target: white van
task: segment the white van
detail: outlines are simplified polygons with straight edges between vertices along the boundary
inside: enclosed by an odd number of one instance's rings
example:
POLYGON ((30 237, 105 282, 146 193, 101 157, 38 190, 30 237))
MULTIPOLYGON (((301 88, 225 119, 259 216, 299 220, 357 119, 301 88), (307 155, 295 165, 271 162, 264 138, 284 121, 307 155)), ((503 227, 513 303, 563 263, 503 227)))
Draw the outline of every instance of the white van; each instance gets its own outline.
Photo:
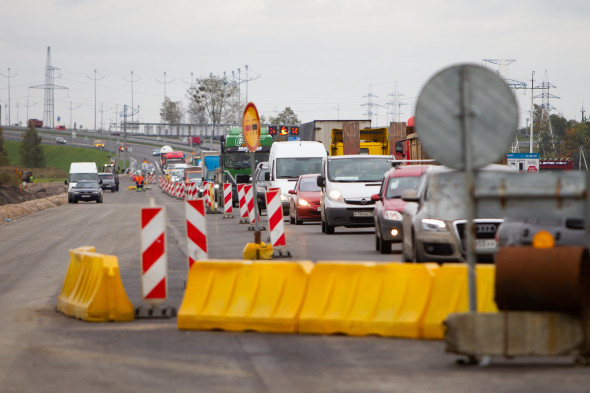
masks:
POLYGON ((279 187, 281 190, 280 196, 283 209, 283 215, 289 215, 289 190, 294 189, 295 184, 301 174, 309 174, 320 173, 321 164, 323 159, 328 156, 323 144, 315 141, 286 141, 284 142, 276 142, 272 144, 269 156, 268 167, 268 187, 279 187))
POLYGON ((374 226, 374 203, 371 199, 372 195, 378 193, 385 173, 392 168, 393 157, 384 155, 345 155, 326 157, 322 163, 321 173, 318 177, 318 186, 322 187, 321 202, 321 212, 322 232, 333 235, 335 226, 354 227, 369 227, 374 226))
POLYGON ((99 182, 98 175, 97 167, 95 162, 72 162, 70 166, 69 176, 65 183, 68 187, 68 202, 72 204, 73 198, 73 188, 77 183, 78 181, 85 180, 94 180, 99 182))

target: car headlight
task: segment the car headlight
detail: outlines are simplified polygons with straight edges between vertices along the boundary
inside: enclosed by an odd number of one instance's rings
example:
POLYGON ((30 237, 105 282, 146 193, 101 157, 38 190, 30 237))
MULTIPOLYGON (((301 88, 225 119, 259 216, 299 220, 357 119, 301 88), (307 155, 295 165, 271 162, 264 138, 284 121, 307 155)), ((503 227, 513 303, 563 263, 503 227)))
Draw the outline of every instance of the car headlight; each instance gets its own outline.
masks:
POLYGON ((446 231, 447 229, 445 222, 441 220, 435 219, 422 219, 422 226, 423 230, 432 231, 446 231))
POLYGON ((74 193, 75 195, 79 195, 81 193, 79 191, 75 191, 74 193))
POLYGON ((285 194, 280 194, 280 198, 281 202, 285 202, 289 200, 288 196, 284 195, 285 194))
POLYGON ((307 201, 304 199, 299 199, 298 202, 299 205, 301 206, 308 207, 312 205, 307 201))
POLYGON ((328 197, 331 199, 340 202, 344 202, 342 195, 340 191, 335 189, 331 189, 328 195, 328 197))
POLYGON ((220 185, 218 184, 214 184, 214 189, 219 189, 220 187, 220 185))
POLYGON ((264 193, 266 192, 266 188, 264 187, 258 187, 256 189, 258 194, 259 193, 264 193))
POLYGON ((400 221, 402 220, 402 216, 400 212, 392 210, 385 210, 383 214, 384 219, 391 220, 396 220, 400 221))

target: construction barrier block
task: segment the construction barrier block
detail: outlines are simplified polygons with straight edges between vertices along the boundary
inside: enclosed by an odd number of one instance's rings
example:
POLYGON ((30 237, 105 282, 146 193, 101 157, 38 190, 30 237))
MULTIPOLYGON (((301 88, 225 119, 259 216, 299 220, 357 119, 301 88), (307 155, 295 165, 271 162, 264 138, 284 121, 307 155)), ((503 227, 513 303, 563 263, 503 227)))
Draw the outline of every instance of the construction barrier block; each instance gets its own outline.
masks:
POLYGON ((273 255, 273 248, 271 244, 267 244, 263 242, 259 244, 255 243, 247 243, 243 251, 243 258, 246 260, 253 260, 264 259, 268 260, 272 259, 273 255))
MULTIPOLYGON (((468 265, 463 263, 443 264, 435 278, 431 299, 429 303, 423 325, 422 337, 432 339, 444 339, 445 327, 443 323, 449 314, 469 311, 468 290, 468 265)), ((477 306, 477 312, 499 312, 494 299, 495 265, 477 264, 476 268, 477 306)))
POLYGON ((410 337, 419 337, 421 323, 427 306, 435 272, 438 268, 438 264, 414 264, 362 262, 318 262, 311 273, 306 297, 299 318, 298 331, 302 333, 363 335, 374 334, 385 336, 410 337))
POLYGON ((313 268, 313 263, 309 261, 293 262, 281 262, 226 260, 199 260, 194 263, 189 272, 186 289, 177 319, 178 329, 185 330, 204 330, 219 329, 231 331, 240 331, 253 330, 263 332, 295 332, 297 319, 307 287, 308 275, 313 268))
POLYGON ((113 256, 95 253, 94 247, 89 246, 70 250, 70 262, 62 288, 58 298, 57 309, 69 316, 91 322, 103 322, 110 321, 121 322, 134 320, 134 308, 126 294, 121 280, 117 258, 113 256))

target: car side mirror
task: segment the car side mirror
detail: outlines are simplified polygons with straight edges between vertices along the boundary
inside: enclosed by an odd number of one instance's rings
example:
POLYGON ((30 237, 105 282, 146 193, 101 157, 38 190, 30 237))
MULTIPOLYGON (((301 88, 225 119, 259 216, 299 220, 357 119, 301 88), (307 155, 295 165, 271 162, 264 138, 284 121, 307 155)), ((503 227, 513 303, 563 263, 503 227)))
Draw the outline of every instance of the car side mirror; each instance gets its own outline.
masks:
POLYGON ((288 190, 289 194, 296 194, 296 191, 294 190, 289 190, 289 192, 288 190))
POLYGON ((372 195, 371 196, 371 201, 375 202, 383 200, 382 199, 380 195, 381 194, 374 194, 372 195))
POLYGON ((320 174, 317 178, 317 186, 323 188, 325 187, 325 177, 321 175, 320 174))
POLYGON ((270 173, 268 172, 266 172, 264 177, 265 181, 270 181, 270 173))
POLYGON ((419 198, 416 190, 410 189, 412 190, 405 190, 402 192, 401 199, 407 202, 419 202, 419 198))

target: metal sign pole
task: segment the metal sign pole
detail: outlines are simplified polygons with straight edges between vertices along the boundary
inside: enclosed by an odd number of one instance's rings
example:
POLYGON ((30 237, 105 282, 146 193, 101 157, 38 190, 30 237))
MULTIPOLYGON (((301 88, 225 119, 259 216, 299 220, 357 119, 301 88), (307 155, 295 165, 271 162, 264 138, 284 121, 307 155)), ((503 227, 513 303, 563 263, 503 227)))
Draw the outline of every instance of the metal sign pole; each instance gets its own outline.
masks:
POLYGON ((254 217, 255 241, 256 245, 261 243, 261 235, 259 227, 258 219, 259 215, 258 207, 257 198, 256 182, 254 178, 255 174, 255 152, 250 152, 251 175, 252 181, 254 217))
POLYGON ((468 267, 468 288, 469 312, 477 312, 476 270, 476 258, 474 246, 474 239, 475 229, 473 220, 475 216, 475 203, 474 199, 475 181, 473 162, 473 151, 472 118, 474 114, 471 108, 470 83, 469 72, 467 68, 460 69, 461 87, 460 97, 461 101, 461 125, 463 137, 463 153, 465 173, 465 186, 464 201, 466 212, 466 225, 465 229, 466 247, 466 252, 468 267))

